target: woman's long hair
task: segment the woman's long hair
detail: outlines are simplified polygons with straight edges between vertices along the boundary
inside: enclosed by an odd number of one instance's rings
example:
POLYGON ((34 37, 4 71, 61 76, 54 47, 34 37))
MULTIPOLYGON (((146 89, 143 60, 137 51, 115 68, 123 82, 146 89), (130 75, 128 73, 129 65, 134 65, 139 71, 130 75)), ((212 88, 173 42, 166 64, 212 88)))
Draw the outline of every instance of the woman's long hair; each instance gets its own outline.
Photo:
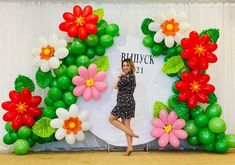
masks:
POLYGON ((121 67, 123 68, 124 61, 125 62, 129 65, 131 69, 130 74, 135 74, 135 70, 136 71, 134 63, 132 59, 130 58, 126 58, 128 59, 124 59, 122 62, 121 67))

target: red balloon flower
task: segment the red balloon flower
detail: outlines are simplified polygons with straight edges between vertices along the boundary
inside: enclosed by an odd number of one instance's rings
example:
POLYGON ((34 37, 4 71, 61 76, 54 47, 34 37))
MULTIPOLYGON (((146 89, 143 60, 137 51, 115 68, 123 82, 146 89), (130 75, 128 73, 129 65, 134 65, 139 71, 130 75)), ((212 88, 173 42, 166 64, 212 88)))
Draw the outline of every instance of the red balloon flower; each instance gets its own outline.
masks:
POLYGON ((59 29, 62 31, 68 32, 69 37, 73 37, 78 36, 81 40, 85 40, 86 39, 88 34, 93 34, 97 33, 97 29, 96 24, 98 20, 98 16, 92 13, 93 10, 91 6, 84 6, 86 7, 82 10, 80 6, 76 5, 78 6, 74 6, 73 11, 73 13, 67 12, 66 11, 63 15, 64 20, 65 18, 65 22, 64 22, 59 25, 59 29))
POLYGON ((37 106, 39 105, 42 100, 40 96, 32 96, 30 91, 28 88, 24 88, 20 93, 14 90, 10 91, 9 96, 9 97, 11 100, 12 101, 7 101, 2 103, 2 108, 9 112, 5 113, 3 117, 4 121, 10 121, 12 122, 12 126, 15 130, 19 128, 23 125, 32 126, 34 125, 34 117, 40 116, 42 112, 41 111, 37 106))
POLYGON ((184 38, 181 40, 181 44, 183 48, 183 50, 181 53, 182 58, 186 59, 188 60, 187 65, 192 69, 199 68, 202 70, 206 70, 208 67, 208 63, 215 63, 217 60, 216 54, 211 53, 217 49, 217 44, 215 43, 209 42, 210 40, 210 36, 208 35, 203 35, 199 37, 198 33, 194 31, 192 31, 189 36, 189 38, 184 38))
POLYGON ((214 92, 215 88, 213 85, 208 84, 206 83, 210 80, 210 76, 207 74, 200 74, 200 70, 199 69, 195 69, 190 72, 186 71, 181 74, 182 81, 176 82, 175 84, 175 88, 180 91, 178 98, 181 102, 187 101, 187 104, 189 108, 193 108, 196 106, 197 102, 205 103, 208 102, 208 97, 207 95, 214 92))

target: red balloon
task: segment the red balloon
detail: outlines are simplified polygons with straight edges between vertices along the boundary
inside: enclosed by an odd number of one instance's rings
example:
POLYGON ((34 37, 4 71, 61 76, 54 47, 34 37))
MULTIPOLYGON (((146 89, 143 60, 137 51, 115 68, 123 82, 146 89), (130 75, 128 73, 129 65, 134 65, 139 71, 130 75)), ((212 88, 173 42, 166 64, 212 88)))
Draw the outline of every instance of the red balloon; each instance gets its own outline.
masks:
POLYGON ((96 25, 92 24, 85 24, 85 26, 84 26, 88 33, 93 34, 97 33, 97 29, 96 25))
POLYGON ((197 93, 198 99, 199 101, 203 103, 207 103, 208 101, 208 97, 205 93, 201 92, 199 92, 197 93))
POLYGON ((30 99, 32 97, 30 89, 26 88, 23 88, 20 94, 20 97, 25 99, 26 100, 30 99))
POLYGON ((76 5, 75 7, 74 5, 73 12, 75 16, 80 16, 82 14, 82 10, 80 6, 76 5))
POLYGON ((192 109, 193 108, 196 106, 197 102, 198 101, 196 96, 192 95, 194 96, 190 96, 187 103, 188 107, 192 109))
POLYGON ((85 22, 89 24, 96 24, 98 20, 99 19, 97 15, 93 14, 90 15, 85 18, 85 22))
POLYGON ((63 18, 67 21, 71 21, 71 22, 75 21, 76 18, 72 13, 66 12, 63 14, 63 18))
POLYGON ((83 9, 82 16, 84 16, 85 17, 91 14, 92 14, 93 9, 92 8, 90 5, 88 5, 83 9))
POLYGON ((59 25, 59 29, 62 31, 68 31, 69 27, 73 25, 75 23, 71 22, 64 22, 59 25))
POLYGON ((20 96, 20 94, 14 90, 12 90, 11 92, 10 90, 9 97, 13 102, 17 102, 21 101, 20 96))
POLYGON ((188 92, 184 91, 185 92, 181 92, 178 96, 179 101, 183 102, 187 100, 189 96, 188 92))
POLYGON ((70 37, 74 37, 77 36, 78 32, 78 27, 76 26, 70 26, 68 30, 68 34, 70 37))
POLYGON ((86 39, 88 34, 85 28, 84 27, 80 27, 78 30, 78 36, 81 40, 85 40, 86 39))

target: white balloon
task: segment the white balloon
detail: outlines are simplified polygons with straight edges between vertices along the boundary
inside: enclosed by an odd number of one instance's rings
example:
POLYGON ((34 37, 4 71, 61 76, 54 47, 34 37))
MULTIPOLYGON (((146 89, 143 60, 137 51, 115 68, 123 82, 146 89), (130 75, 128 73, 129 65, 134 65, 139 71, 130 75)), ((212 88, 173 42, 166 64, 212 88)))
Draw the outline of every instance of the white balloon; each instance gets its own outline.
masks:
POLYGON ((33 56, 39 56, 41 51, 41 49, 39 48, 33 48, 32 53, 33 56))
POLYGON ((87 131, 91 129, 91 123, 87 121, 86 122, 82 122, 82 129, 83 131, 87 131))
POLYGON ((183 37, 184 36, 179 33, 176 33, 175 37, 174 35, 174 41, 175 39, 176 43, 180 44, 181 41, 183 37))
POLYGON ((53 128, 61 128, 63 126, 64 122, 64 121, 59 118, 55 118, 57 119, 52 119, 50 123, 50 126, 53 128))
POLYGON ((168 8, 170 9, 166 12, 166 16, 168 20, 176 17, 176 10, 173 8, 168 8))
POLYGON ((153 23, 150 23, 148 27, 149 29, 150 30, 155 32, 159 30, 160 28, 160 24, 156 22, 151 22, 153 23))
POLYGON ((33 65, 36 67, 40 67, 41 63, 41 60, 39 56, 36 56, 33 60, 33 65))
POLYGON ((79 118, 81 121, 85 121, 88 120, 89 114, 87 111, 81 111, 83 112, 79 113, 79 118))
POLYGON ((67 44, 66 40, 62 39, 61 39, 57 41, 56 44, 56 48, 66 48, 67 44))
POLYGON ((160 29, 154 36, 154 40, 156 43, 160 43, 164 38, 164 35, 160 29))
POLYGON ((182 12, 178 14, 176 18, 177 20, 177 22, 184 22, 187 18, 187 14, 184 12, 182 12))
POLYGON ((64 129, 63 128, 59 128, 59 130, 58 128, 55 134, 55 138, 58 140, 61 140, 65 137, 66 133, 64 129))
POLYGON ((60 59, 62 59, 66 57, 69 53, 68 49, 66 48, 58 48, 55 52, 54 56, 60 59))
POLYGON ((179 24, 180 32, 182 32, 183 33, 189 31, 190 29, 190 24, 188 23, 181 23, 179 24))
POLYGON ((174 38, 171 36, 166 36, 165 39, 165 43, 168 48, 171 48, 174 44, 174 38))
POLYGON ((157 13, 157 14, 153 16, 153 17, 154 22, 161 23, 159 24, 164 23, 162 22, 166 20, 166 16, 162 13, 157 13))
POLYGON ((44 72, 48 72, 51 68, 49 64, 48 60, 41 60, 41 64, 40 67, 43 73, 44 72))
POLYGON ((67 143, 71 145, 75 143, 75 135, 73 133, 69 133, 71 134, 65 136, 65 139, 67 143))
POLYGON ((64 120, 65 119, 66 119, 70 116, 68 111, 66 109, 62 108, 58 108, 56 111, 56 115, 60 118, 64 120))
POLYGON ((72 104, 69 109, 69 112, 70 116, 78 116, 79 114, 79 109, 77 105, 76 104, 72 104))
POLYGON ((49 39, 49 43, 53 45, 51 46, 55 46, 58 40, 58 39, 57 35, 53 33, 53 34, 50 35, 48 41, 49 39))
POLYGON ((42 36, 38 38, 38 43, 40 47, 44 47, 48 45, 48 42, 46 37, 42 36))
POLYGON ((50 63, 51 68, 55 69, 59 68, 60 64, 60 63, 59 59, 55 57, 51 57, 49 60, 49 65, 50 63))
POLYGON ((83 141, 85 139, 85 135, 84 135, 83 131, 79 131, 75 136, 76 136, 76 140, 79 141, 83 141))

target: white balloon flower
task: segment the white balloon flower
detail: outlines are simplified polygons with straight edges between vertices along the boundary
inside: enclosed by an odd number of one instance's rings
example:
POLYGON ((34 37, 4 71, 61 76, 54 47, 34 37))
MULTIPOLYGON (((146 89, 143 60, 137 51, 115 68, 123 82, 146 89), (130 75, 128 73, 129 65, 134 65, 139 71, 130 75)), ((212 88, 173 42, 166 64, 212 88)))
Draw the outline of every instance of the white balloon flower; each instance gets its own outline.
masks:
POLYGON ((72 145, 73 144, 77 141, 81 141, 84 140, 85 136, 83 132, 84 131, 88 131, 91 127, 91 125, 89 121, 88 120, 88 113, 89 112, 85 111, 80 112, 78 107, 76 104, 72 104, 69 109, 69 111, 63 108, 58 108, 56 111, 56 115, 59 117, 55 119, 52 119, 50 124, 52 128, 56 128, 55 138, 58 140, 61 140, 65 138, 65 140, 68 144, 72 145))
POLYGON ((154 35, 154 40, 156 43, 160 43, 164 38, 165 45, 169 48, 173 46, 175 41, 178 45, 181 41, 181 40, 183 37, 188 35, 190 28, 190 24, 186 23, 185 21, 187 17, 186 13, 182 12, 177 15, 176 16, 176 12, 174 8, 170 8, 167 12, 166 14, 160 13, 159 13, 154 17, 154 21, 149 24, 149 30, 156 32, 155 37, 154 35))
POLYGON ((39 37, 38 42, 38 47, 33 49, 33 55, 35 56, 33 62, 36 67, 40 67, 41 71, 43 72, 47 72, 51 70, 51 69, 55 69, 59 68, 60 64, 63 63, 59 60, 65 58, 69 53, 68 49, 66 48, 67 44, 66 40, 62 39, 58 39, 58 36, 55 34, 53 34, 49 36, 48 41, 46 37, 39 37))

